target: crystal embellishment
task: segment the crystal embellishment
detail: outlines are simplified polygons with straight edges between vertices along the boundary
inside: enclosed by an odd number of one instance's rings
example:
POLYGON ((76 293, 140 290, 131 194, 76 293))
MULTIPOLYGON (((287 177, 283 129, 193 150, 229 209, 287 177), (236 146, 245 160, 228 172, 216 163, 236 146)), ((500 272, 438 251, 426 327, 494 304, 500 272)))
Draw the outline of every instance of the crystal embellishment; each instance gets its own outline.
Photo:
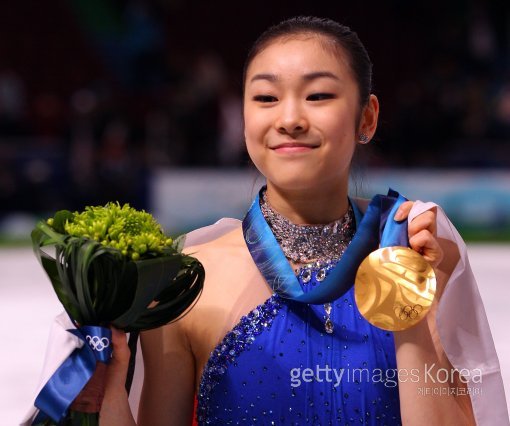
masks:
POLYGON ((324 268, 320 268, 316 275, 316 279, 318 282, 322 282, 325 278, 326 276, 326 272, 324 268))
POLYGON ((326 315, 330 315, 331 313, 332 307, 331 303, 328 303, 324 304, 324 306, 326 314, 326 315))
MULTIPOLYGON (((316 225, 296 225, 273 209, 268 203, 266 190, 264 191, 260 199, 261 212, 272 231, 286 258, 297 266, 302 265, 295 271, 298 279, 303 286, 310 288, 323 282, 329 272, 336 264, 347 248, 355 233, 355 226, 354 213, 351 205, 349 204, 347 211, 343 217, 331 223, 316 225)), ((330 317, 331 313, 331 305, 326 303, 324 321, 325 331, 329 334, 333 333, 334 327, 330 317)))
POLYGON ((304 284, 308 284, 310 281, 312 277, 311 269, 307 268, 302 272, 301 277, 301 279, 304 284))
POLYGON ((235 363, 238 356, 249 346, 255 341, 255 337, 271 327, 273 321, 281 308, 280 296, 274 294, 265 302, 254 309, 248 314, 242 317, 237 325, 229 332, 225 336, 212 352, 204 368, 201 379, 198 395, 198 404, 197 417, 199 424, 208 424, 209 420, 208 409, 212 391, 221 378, 225 373, 229 365, 235 363))
POLYGON ((350 203, 345 215, 341 218, 328 224, 298 225, 294 224, 273 209, 269 204, 267 200, 266 191, 261 196, 260 205, 261 211, 286 257, 295 263, 302 264, 318 261, 322 263, 339 259, 354 235, 355 228, 354 213, 350 203))
MULTIPOLYGON (((329 272, 336 266, 336 262, 331 262, 329 261, 323 264, 319 262, 314 262, 306 265, 296 270, 296 274, 299 281, 304 285, 310 286, 315 286, 321 283, 326 277, 329 272)), ((325 313, 324 320, 325 320, 324 325, 326 333, 331 334, 334 332, 334 325, 330 318, 332 311, 332 304, 327 302, 324 306, 325 313)))
POLYGON ((334 326, 332 321, 331 320, 330 316, 332 311, 332 307, 331 303, 325 303, 324 306, 326 316, 325 317, 325 329, 326 333, 331 334, 332 334, 334 330, 334 326))
POLYGON ((332 322, 328 317, 325 322, 325 329, 326 333, 331 334, 333 333, 334 329, 333 323, 332 322))

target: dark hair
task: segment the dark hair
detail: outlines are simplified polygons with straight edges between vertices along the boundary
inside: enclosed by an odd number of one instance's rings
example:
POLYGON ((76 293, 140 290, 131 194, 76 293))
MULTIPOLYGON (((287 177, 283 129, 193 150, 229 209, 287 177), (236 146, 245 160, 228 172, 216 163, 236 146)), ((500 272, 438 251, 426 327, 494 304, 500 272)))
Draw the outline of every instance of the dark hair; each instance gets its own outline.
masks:
POLYGON ((368 102, 372 89, 372 63, 366 50, 359 38, 357 34, 348 27, 340 24, 330 19, 306 16, 298 16, 283 21, 269 28, 260 35, 251 48, 248 54, 244 65, 243 78, 243 88, 246 81, 248 67, 256 56, 275 40, 295 35, 320 35, 325 37, 334 42, 336 49, 340 48, 348 55, 349 63, 358 86, 360 98, 360 105, 363 107, 368 102))

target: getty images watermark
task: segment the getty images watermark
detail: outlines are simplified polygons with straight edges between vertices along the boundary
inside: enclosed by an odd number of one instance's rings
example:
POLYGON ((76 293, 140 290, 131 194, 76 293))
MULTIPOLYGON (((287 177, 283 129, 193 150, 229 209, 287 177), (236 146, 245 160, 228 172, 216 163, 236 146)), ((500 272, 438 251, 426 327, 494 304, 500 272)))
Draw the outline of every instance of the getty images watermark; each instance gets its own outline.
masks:
MULTIPOLYGON (((300 387, 302 383, 319 382, 332 383, 333 387, 338 387, 342 381, 357 383, 381 383, 385 386, 391 388, 395 387, 400 383, 410 382, 425 385, 444 384, 448 383, 452 385, 460 383, 469 383, 476 384, 482 383, 482 373, 480 369, 456 369, 436 368, 436 363, 429 365, 425 363, 423 372, 417 368, 409 369, 383 369, 377 368, 370 370, 366 368, 333 368, 328 365, 322 366, 317 365, 313 368, 294 368, 290 370, 290 380, 292 388, 300 387)), ((443 389, 425 386, 417 389, 421 395, 458 394, 480 393, 480 389, 476 387, 467 389, 463 387, 443 389)))

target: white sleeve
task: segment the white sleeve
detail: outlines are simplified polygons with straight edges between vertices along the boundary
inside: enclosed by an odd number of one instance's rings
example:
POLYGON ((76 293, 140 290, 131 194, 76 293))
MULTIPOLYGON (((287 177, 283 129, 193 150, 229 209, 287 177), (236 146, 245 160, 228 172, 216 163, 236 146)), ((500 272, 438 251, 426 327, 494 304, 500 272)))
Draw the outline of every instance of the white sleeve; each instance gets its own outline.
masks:
POLYGON ((484 426, 494 425, 503 426, 510 424, 508 414, 502 378, 498 359, 482 300, 468 260, 466 246, 458 232, 440 207, 433 203, 424 203, 416 200, 409 215, 409 221, 429 209, 437 206, 437 236, 455 242, 460 252, 460 259, 451 275, 439 302, 436 317, 438 331, 443 348, 452 366, 459 371, 466 369, 471 372, 470 376, 473 380, 467 382, 477 425, 484 426))
POLYGON ((56 317, 52 325, 48 341, 41 379, 32 399, 33 403, 20 423, 20 426, 30 426, 39 411, 34 404, 38 394, 47 382, 64 361, 70 356, 75 349, 83 347, 83 341, 74 335, 68 332, 67 330, 76 328, 65 311, 56 317))

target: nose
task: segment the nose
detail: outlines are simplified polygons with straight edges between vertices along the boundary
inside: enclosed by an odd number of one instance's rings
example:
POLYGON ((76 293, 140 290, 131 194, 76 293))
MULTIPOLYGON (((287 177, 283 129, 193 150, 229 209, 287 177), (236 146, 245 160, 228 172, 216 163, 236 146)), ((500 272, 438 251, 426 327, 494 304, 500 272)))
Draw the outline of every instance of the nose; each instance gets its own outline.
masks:
POLYGON ((275 128, 279 133, 292 135, 302 133, 307 131, 309 124, 306 116, 306 112, 297 100, 289 100, 285 102, 281 102, 279 113, 275 122, 275 128))

